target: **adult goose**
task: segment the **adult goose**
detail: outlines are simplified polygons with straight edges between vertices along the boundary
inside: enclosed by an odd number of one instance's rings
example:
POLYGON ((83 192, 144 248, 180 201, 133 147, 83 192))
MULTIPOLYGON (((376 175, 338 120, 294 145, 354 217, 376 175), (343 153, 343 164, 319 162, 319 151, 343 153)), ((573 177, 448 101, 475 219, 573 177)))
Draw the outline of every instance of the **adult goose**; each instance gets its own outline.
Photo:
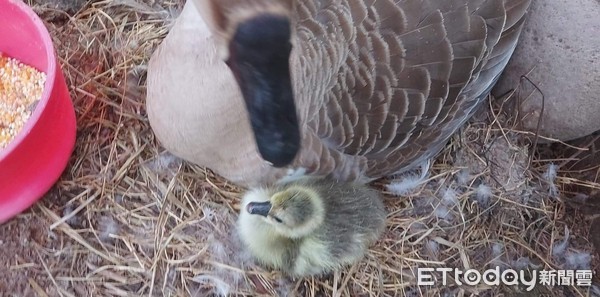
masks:
POLYGON ((244 186, 269 184, 291 173, 328 176, 345 181, 368 181, 408 170, 439 153, 449 138, 474 112, 485 99, 513 54, 531 0, 188 0, 182 12, 149 62, 147 88, 147 111, 151 126, 158 140, 171 153, 190 162, 209 168, 234 183, 244 186))

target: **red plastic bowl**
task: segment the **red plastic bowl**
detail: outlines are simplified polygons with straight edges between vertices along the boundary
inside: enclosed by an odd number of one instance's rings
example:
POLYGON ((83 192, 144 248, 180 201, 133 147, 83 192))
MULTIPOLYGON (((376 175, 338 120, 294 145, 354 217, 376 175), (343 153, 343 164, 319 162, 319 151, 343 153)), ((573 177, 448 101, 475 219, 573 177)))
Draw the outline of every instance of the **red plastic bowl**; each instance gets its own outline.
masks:
POLYGON ((0 224, 24 211, 41 198, 56 182, 65 169, 74 147, 76 130, 75 111, 61 69, 58 63, 51 38, 44 24, 31 8, 20 0, 0 0, 0 51, 6 56, 17 59, 45 73, 47 77, 42 96, 30 118, 18 135, 6 148, 0 151, 0 224))

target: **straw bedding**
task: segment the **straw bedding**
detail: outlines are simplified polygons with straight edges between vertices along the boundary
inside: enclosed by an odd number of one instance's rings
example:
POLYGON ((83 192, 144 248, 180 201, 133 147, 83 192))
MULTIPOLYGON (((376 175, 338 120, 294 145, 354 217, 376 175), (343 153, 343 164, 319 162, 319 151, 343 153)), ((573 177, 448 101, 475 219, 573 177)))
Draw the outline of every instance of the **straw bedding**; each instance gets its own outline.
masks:
MULTIPOLYGON (((154 138, 147 121, 144 106, 145 64, 181 8, 183 3, 163 1, 105 0, 92 3, 60 1, 59 5, 33 3, 36 10, 46 22, 53 36, 72 95, 78 118, 78 140, 68 168, 56 185, 40 203, 0 228, 0 296, 208 296, 212 295, 343 296, 589 296, 600 294, 600 287, 537 287, 530 293, 521 286, 466 286, 449 285, 416 286, 417 267, 440 267, 473 268, 481 271, 495 267, 519 269, 596 269, 596 254, 588 227, 596 217, 594 198, 600 186, 592 170, 562 171, 571 160, 559 155, 546 159, 530 133, 521 132, 509 106, 519 94, 493 100, 454 137, 437 159, 423 166, 428 172, 418 171, 373 183, 386 195, 385 203, 389 213, 386 232, 361 263, 337 274, 322 278, 290 279, 256 265, 240 245, 233 228, 242 191, 208 170, 184 162, 164 151, 154 138)), ((576 159, 585 156, 581 149, 557 143, 551 152, 564 151, 576 159)))

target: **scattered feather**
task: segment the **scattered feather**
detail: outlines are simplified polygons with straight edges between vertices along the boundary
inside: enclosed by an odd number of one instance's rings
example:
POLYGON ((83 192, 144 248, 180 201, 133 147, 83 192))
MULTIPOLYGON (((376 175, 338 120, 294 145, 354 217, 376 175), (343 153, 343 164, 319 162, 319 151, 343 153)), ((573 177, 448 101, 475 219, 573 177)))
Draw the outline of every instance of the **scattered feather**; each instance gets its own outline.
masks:
POLYGON ((552 197, 558 197, 558 189, 555 182, 558 172, 558 165, 552 163, 552 164, 548 165, 547 169, 543 175, 544 179, 545 179, 549 186, 549 195, 552 197))
POLYGON ((400 181, 396 181, 391 183, 387 185, 387 189, 394 195, 399 196, 404 196, 414 192, 417 187, 422 184, 423 180, 420 176, 416 175, 410 175, 405 177, 400 181))
POLYGON ((276 280, 276 285, 275 289, 276 289, 277 296, 291 296, 291 293, 294 288, 294 283, 290 282, 288 279, 284 278, 280 278, 276 280))
POLYGON ((454 220, 454 216, 449 209, 445 206, 440 204, 436 209, 435 208, 434 214, 438 219, 450 222, 454 220))
POLYGON ((201 222, 198 232, 206 239, 207 253, 207 257, 208 263, 211 263, 212 269, 196 276, 200 282, 210 283, 212 287, 212 293, 222 296, 228 295, 232 292, 247 288, 247 286, 244 282, 244 269, 251 267, 251 256, 247 251, 243 249, 235 228, 235 218, 227 208, 215 208, 207 206, 203 206, 202 211, 204 218, 201 222), (216 230, 220 232, 213 232, 216 230))
POLYGON ((108 241, 112 240, 111 234, 112 235, 118 235, 120 230, 120 227, 118 222, 114 220, 111 216, 102 216, 99 221, 99 238, 104 241, 108 241))
POLYGON ((531 261, 529 257, 521 257, 516 260, 512 262, 512 267, 516 270, 522 270, 532 266, 532 265, 531 261))
POLYGON ((288 169, 286 175, 281 178, 277 181, 277 183, 282 184, 295 181, 296 180, 301 178, 306 175, 306 168, 300 167, 299 168, 293 169, 288 169))
POLYGON ((480 206, 480 207, 485 208, 489 206, 490 200, 493 194, 491 188, 487 185, 482 183, 477 187, 475 196, 477 201, 480 206))
POLYGON ((503 259, 503 255, 505 251, 505 247, 504 243, 496 242, 492 245, 491 250, 491 258, 489 263, 492 268, 498 267, 502 270, 506 269, 509 265, 502 260, 503 259))
POLYGON ((565 256, 565 269, 576 270, 585 270, 590 269, 590 264, 592 258, 590 252, 568 251, 565 256))
POLYGON ((204 216, 207 220, 212 221, 216 218, 216 214, 214 210, 211 208, 207 206, 206 206, 202 208, 202 211, 204 216))
POLYGON ((456 179, 459 185, 464 186, 468 186, 470 182, 472 179, 472 177, 470 173, 470 170, 466 168, 462 169, 456 174, 456 179))
POLYGON ((442 202, 445 206, 452 207, 457 206, 459 203, 458 198, 458 194, 455 190, 451 188, 447 188, 444 192, 444 193, 442 197, 442 202))
POLYGON ((146 163, 147 168, 154 172, 158 174, 167 174, 174 175, 174 171, 182 165, 182 160, 169 152, 166 151, 161 153, 155 158, 146 163))
POLYGON ((214 288, 212 292, 213 294, 217 294, 219 296, 229 296, 231 288, 231 286, 226 282, 214 276, 210 275, 196 275, 191 279, 195 282, 203 284, 208 284, 212 286, 214 288))
POLYGON ((420 174, 415 172, 407 173, 399 178, 399 180, 393 181, 390 184, 386 185, 387 190, 391 192, 394 195, 399 196, 403 196, 408 195, 412 193, 421 185, 427 180, 430 164, 429 159, 420 166, 421 170, 420 174))
POLYGON ((118 194, 114 196, 115 202, 119 204, 122 204, 124 200, 124 195, 120 194, 118 194))
POLYGON ((443 192, 442 197, 439 204, 435 209, 434 214, 438 219, 443 220, 447 222, 450 222, 454 220, 455 216, 452 212, 453 208, 459 205, 458 197, 458 193, 454 189, 450 188, 446 188, 443 192))
POLYGON ((494 243, 492 246, 492 257, 496 258, 500 256, 503 252, 504 248, 504 244, 500 243, 494 243))
POLYGON ((565 225, 565 233, 564 238, 562 241, 558 242, 553 245, 552 253, 553 257, 557 259, 561 259, 563 257, 566 250, 568 246, 570 233, 569 234, 569 230, 565 225))

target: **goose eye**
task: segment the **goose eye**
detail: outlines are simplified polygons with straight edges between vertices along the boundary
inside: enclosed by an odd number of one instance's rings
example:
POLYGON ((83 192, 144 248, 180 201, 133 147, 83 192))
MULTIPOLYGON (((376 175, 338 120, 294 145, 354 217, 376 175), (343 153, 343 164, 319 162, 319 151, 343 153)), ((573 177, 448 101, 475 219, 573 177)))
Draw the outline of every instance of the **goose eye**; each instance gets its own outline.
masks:
POLYGON ((282 223, 282 220, 276 216, 272 216, 273 219, 278 223, 282 223))

